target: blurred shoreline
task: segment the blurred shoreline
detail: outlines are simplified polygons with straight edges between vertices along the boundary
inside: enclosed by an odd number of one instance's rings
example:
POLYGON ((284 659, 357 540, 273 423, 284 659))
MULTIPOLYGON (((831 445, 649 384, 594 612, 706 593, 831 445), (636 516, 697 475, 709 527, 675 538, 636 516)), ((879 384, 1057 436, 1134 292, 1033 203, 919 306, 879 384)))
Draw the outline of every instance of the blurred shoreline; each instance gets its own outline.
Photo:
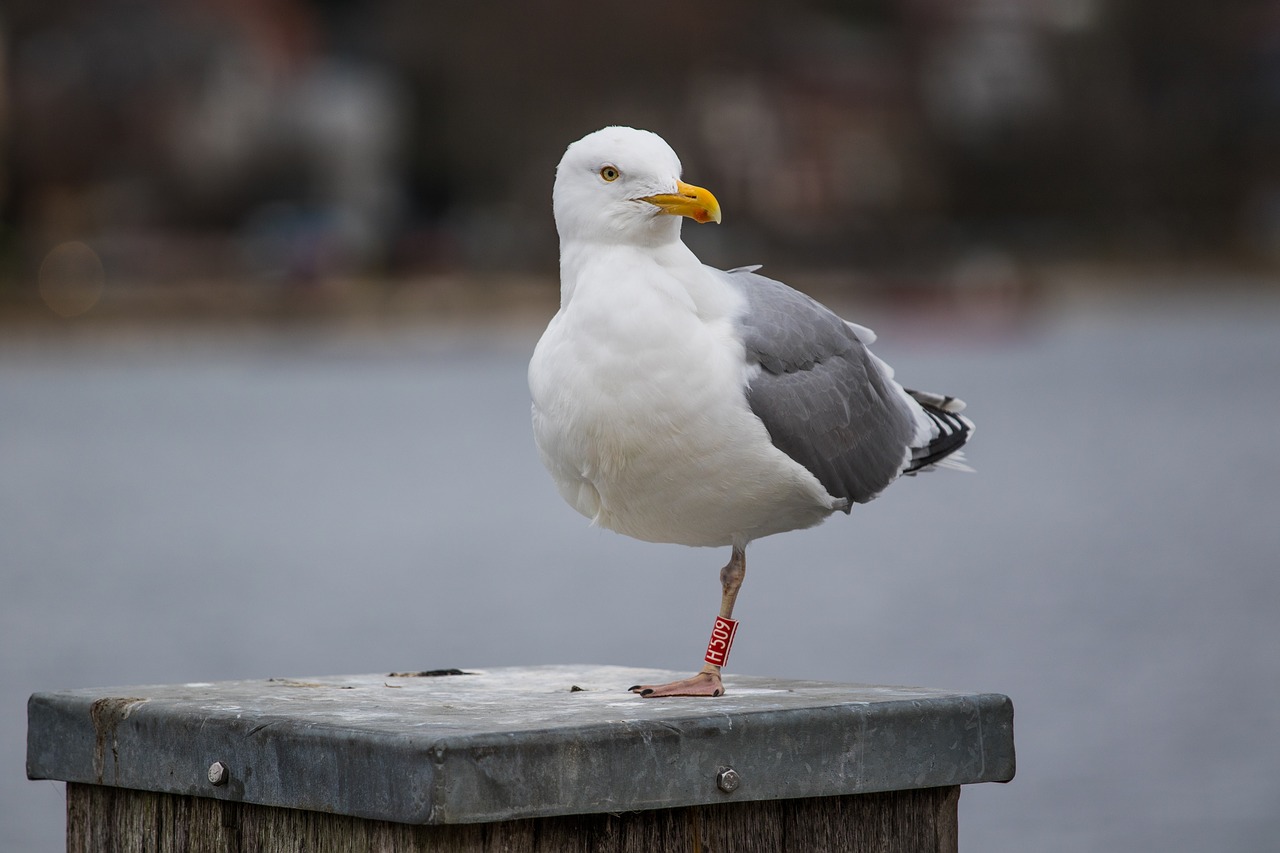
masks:
MULTIPOLYGON (((163 337, 198 331, 279 331, 295 329, 377 335, 416 330, 486 330, 498 334, 536 334, 558 308, 558 282, 553 275, 484 274, 443 274, 405 278, 349 278, 302 284, 269 284, 251 280, 194 280, 179 284, 134 285, 112 282, 102 287, 85 309, 66 317, 34 288, 18 299, 13 289, 0 303, 0 342, 95 338, 163 337)), ((1154 263, 1085 263, 1030 266, 1017 263, 1005 255, 976 255, 948 270, 932 273, 764 270, 851 318, 871 314, 899 325, 948 327, 971 334, 1014 334, 1047 314, 1086 306, 1154 308, 1171 300, 1203 302, 1244 299, 1280 303, 1280 277, 1268 267, 1154 263)))

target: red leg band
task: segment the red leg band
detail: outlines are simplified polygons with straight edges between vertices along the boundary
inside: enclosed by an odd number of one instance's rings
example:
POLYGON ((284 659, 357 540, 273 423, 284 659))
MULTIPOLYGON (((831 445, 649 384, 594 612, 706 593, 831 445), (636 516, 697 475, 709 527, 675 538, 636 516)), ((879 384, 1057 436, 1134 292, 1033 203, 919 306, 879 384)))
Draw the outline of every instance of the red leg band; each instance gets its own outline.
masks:
POLYGON ((735 634, 738 627, 738 621, 718 616, 715 621, 704 660, 708 663, 718 666, 724 666, 727 661, 735 634))

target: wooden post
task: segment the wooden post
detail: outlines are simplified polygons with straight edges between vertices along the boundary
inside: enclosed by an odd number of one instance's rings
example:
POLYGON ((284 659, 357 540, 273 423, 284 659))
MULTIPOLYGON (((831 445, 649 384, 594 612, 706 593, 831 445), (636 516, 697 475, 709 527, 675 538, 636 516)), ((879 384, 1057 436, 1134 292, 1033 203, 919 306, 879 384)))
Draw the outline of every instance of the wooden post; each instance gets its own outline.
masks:
POLYGON ((614 667, 582 666, 191 684, 35 694, 29 702, 28 776, 68 781, 68 851, 239 851, 243 853, 368 850, 396 851, 857 851, 956 851, 959 785, 1013 778, 1012 704, 1003 695, 739 677, 727 679, 728 694, 718 699, 641 699, 625 692, 630 683, 668 679, 674 674, 614 667))
POLYGON ((537 853, 654 853, 658 851, 734 851, 738 853, 777 853, 781 851, 875 851, 879 853, 957 853, 956 808, 960 787, 776 801, 731 803, 626 813, 537 818, 482 824, 412 825, 186 796, 133 791, 103 786, 68 783, 68 853, 103 853, 107 851, 146 851, 150 853, 266 853, 378 851, 384 853, 493 853, 504 850, 537 853))

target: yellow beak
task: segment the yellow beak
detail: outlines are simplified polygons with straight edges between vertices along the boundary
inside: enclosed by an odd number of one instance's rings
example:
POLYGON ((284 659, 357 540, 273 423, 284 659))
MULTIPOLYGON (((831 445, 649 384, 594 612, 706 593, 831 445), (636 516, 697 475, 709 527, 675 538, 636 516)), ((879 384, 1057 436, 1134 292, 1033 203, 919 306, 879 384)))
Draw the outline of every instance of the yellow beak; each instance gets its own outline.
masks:
POLYGON ((700 223, 712 222, 721 223, 720 207, 716 198, 711 192, 703 188, 677 181, 677 194, 660 194, 638 199, 660 208, 663 213, 689 217, 700 223))

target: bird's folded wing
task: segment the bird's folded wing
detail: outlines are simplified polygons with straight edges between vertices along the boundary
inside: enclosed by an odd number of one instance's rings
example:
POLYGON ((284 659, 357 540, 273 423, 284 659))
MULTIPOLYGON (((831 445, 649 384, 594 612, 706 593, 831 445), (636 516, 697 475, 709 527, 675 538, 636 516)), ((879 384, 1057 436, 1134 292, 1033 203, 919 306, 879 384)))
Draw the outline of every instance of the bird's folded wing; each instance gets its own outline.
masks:
POLYGON ((817 301, 780 283, 745 268, 728 272, 714 271, 746 298, 746 311, 738 320, 738 333, 744 341, 747 361, 761 369, 751 372, 746 391, 750 408, 762 420, 775 446, 814 474, 832 496, 860 503, 870 501, 901 474, 911 457, 909 450, 918 428, 909 401, 886 367, 868 351, 851 326, 817 301))

